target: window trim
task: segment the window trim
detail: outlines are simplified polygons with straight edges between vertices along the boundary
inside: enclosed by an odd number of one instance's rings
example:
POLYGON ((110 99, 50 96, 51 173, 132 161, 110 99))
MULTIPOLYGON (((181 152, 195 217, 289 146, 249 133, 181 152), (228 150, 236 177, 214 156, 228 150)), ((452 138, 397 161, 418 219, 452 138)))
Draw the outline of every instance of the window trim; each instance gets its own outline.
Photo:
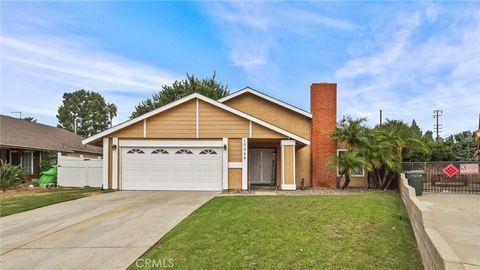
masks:
MULTIPOLYGON (((365 177, 365 169, 363 165, 362 167, 362 174, 352 174, 349 176, 354 177, 365 177)), ((348 149, 342 148, 338 148, 336 151, 336 156, 338 157, 340 152, 344 152, 348 151, 348 149)), ((336 170, 336 176, 339 177, 340 177, 339 169, 337 163, 336 170)))

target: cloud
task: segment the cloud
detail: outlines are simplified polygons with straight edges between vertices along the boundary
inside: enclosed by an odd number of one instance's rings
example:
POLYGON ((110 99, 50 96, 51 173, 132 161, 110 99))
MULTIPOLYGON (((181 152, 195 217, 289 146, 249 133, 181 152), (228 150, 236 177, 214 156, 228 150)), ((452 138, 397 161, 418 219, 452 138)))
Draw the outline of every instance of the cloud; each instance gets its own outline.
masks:
POLYGON ((397 14, 389 23, 370 30, 378 34, 374 37, 356 41, 351 45, 355 48, 362 48, 358 43, 377 44, 364 50, 352 52, 349 60, 335 72, 340 86, 340 108, 347 114, 369 116, 372 124, 377 123, 378 109, 383 109, 387 117, 410 121, 414 118, 425 129, 432 129, 433 125, 432 110, 437 109, 444 109, 443 126, 445 135, 477 127, 480 104, 480 16, 479 9, 470 9, 459 12, 447 12, 446 7, 429 5, 409 14, 397 14))
POLYGON ((96 41, 83 36, 74 35, 63 29, 65 25, 76 24, 75 18, 50 13, 46 19, 43 12, 26 12, 29 10, 15 9, 12 14, 6 14, 5 21, 6 27, 2 26, 2 34, 0 39, 1 53, 1 113, 8 114, 12 111, 22 111, 24 115, 34 115, 41 121, 51 124, 56 124, 55 114, 62 101, 62 93, 76 90, 81 88, 101 92, 106 98, 108 102, 115 102, 119 110, 118 117, 119 121, 126 119, 138 102, 160 88, 164 84, 170 84, 181 76, 148 64, 138 62, 104 50, 96 41))
POLYGON ((159 69, 116 56, 93 48, 80 45, 83 41, 47 36, 38 35, 28 38, 3 36, 0 40, 2 51, 2 58, 28 69, 35 68, 42 70, 35 75, 47 78, 54 73, 57 80, 67 76, 70 83, 93 89, 97 88, 106 90, 127 91, 151 91, 163 84, 168 84, 174 81, 175 76, 159 69))
POLYGON ((281 39, 286 35, 293 34, 299 36, 310 36, 321 29, 329 29, 339 31, 352 31, 360 28, 359 26, 348 21, 328 17, 306 8, 300 8, 293 4, 262 2, 223 2, 221 3, 210 3, 206 4, 205 9, 206 13, 215 21, 220 29, 221 36, 228 49, 228 53, 233 64, 241 68, 248 74, 253 75, 259 72, 258 68, 264 66, 270 67, 273 60, 269 58, 271 51, 277 47, 281 39))

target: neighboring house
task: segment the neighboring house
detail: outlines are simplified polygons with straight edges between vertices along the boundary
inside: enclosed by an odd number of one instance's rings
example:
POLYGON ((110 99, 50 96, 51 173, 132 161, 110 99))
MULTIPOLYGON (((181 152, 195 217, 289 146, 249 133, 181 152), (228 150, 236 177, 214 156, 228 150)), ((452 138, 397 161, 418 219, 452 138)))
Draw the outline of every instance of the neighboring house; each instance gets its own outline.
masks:
MULTIPOLYGON (((335 169, 325 167, 329 158, 337 153, 337 146, 330 136, 336 126, 336 84, 320 83, 311 85, 311 113, 249 88, 243 89, 217 101, 199 94, 193 94, 111 128, 84 140, 83 143, 102 146, 104 159, 103 186, 123 190, 227 190, 240 189, 245 190, 254 185, 276 186, 284 190, 294 190, 303 186, 310 187, 335 186, 336 178, 335 169)), ((366 186, 365 176, 357 184, 366 186)))
POLYGON ((38 177, 40 173, 40 162, 42 158, 42 153, 48 150, 63 153, 67 155, 76 155, 97 156, 102 154, 102 149, 96 146, 86 145, 82 144, 82 137, 64 129, 15 118, 3 115, 0 115, 0 159, 9 162, 14 165, 19 165, 27 171, 31 175, 38 177))

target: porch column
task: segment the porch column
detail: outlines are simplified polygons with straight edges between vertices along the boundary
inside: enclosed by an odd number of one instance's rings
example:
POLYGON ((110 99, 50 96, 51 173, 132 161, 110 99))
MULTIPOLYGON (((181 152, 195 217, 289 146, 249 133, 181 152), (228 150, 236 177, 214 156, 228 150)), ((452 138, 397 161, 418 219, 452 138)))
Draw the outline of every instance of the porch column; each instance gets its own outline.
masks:
POLYGON ((119 171, 118 164, 119 154, 118 154, 120 150, 119 145, 119 139, 115 137, 115 138, 112 139, 112 175, 112 189, 120 189, 120 187, 118 185, 119 178, 118 177, 118 169, 119 171))
POLYGON ((109 149, 110 151, 109 139, 107 138, 103 138, 103 169, 102 176, 103 174, 102 187, 104 189, 108 189, 109 187, 108 183, 109 173, 109 149))
POLYGON ((283 190, 296 190, 295 171, 295 140, 282 140, 281 143, 281 188, 283 190))
POLYGON ((248 188, 248 139, 246 138, 242 138, 242 190, 247 190, 248 188))

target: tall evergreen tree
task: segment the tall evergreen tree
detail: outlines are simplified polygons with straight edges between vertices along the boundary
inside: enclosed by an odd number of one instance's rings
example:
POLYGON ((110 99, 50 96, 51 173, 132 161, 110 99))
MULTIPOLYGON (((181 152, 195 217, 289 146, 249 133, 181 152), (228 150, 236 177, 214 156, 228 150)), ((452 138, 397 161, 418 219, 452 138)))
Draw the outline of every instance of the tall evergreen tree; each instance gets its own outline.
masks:
POLYGON ((228 86, 222 84, 216 81, 216 73, 214 73, 211 78, 199 79, 193 75, 187 74, 187 78, 180 81, 176 81, 171 85, 163 85, 161 90, 153 94, 152 97, 145 100, 138 104, 135 109, 130 118, 134 118, 146 113, 154 110, 169 103, 194 93, 198 93, 216 100, 228 95, 229 95, 228 86))
POLYGON ((108 128, 110 122, 109 119, 109 112, 105 100, 101 94, 91 91, 87 91, 82 89, 71 93, 64 93, 62 105, 59 107, 57 115, 58 123, 58 127, 64 128, 72 132, 74 131, 75 119, 77 119, 77 134, 84 137, 91 136, 108 128))
POLYGON ((475 140, 471 131, 463 131, 463 132, 451 135, 445 140, 450 143, 451 143, 455 157, 455 160, 464 161, 474 161, 475 159, 476 144, 475 140))

